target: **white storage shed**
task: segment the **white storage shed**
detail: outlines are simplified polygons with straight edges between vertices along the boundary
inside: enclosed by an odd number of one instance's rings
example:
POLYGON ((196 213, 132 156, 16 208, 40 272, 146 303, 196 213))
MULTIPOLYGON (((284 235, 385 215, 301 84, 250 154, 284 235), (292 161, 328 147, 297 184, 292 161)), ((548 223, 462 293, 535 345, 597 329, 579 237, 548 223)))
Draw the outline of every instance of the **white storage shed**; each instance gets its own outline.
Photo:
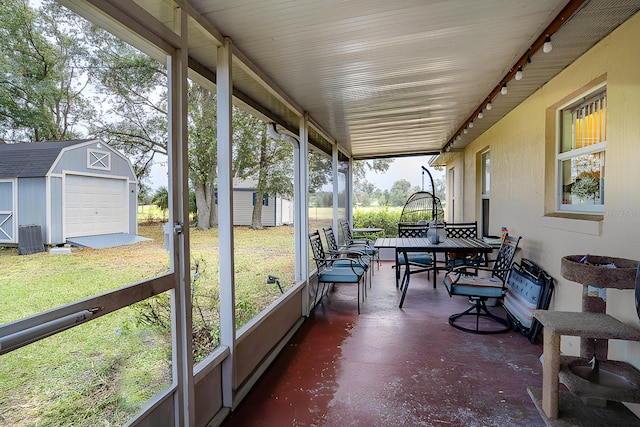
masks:
POLYGON ((134 235, 137 231, 137 180, 129 159, 100 140, 75 140, 13 144, 0 144, 0 245, 11 246, 19 245, 19 227, 35 225, 41 227, 43 243, 47 245, 65 244, 68 238, 122 233, 134 235))

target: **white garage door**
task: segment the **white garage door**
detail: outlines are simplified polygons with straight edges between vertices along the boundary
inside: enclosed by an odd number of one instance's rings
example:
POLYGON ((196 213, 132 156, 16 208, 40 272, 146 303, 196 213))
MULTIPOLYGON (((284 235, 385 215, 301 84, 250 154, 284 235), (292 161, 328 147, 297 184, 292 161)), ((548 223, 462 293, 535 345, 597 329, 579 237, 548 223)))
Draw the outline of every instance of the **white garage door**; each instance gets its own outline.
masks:
POLYGON ((65 207, 65 238, 73 237, 117 233, 128 233, 128 197, 126 180, 70 175, 65 175, 64 199, 65 207))

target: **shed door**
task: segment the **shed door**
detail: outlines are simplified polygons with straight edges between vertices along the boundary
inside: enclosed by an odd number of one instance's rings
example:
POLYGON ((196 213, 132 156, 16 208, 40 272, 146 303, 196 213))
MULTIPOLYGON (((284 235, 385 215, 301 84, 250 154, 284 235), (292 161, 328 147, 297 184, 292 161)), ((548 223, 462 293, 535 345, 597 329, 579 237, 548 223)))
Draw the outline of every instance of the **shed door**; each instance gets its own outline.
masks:
POLYGON ((71 175, 65 175, 64 194, 65 232, 65 238, 83 236, 118 233, 128 233, 128 205, 127 180, 71 175))
POLYGON ((17 218, 15 213, 16 193, 15 195, 16 188, 14 180, 0 180, 0 243, 17 243, 16 237, 16 225, 17 218))

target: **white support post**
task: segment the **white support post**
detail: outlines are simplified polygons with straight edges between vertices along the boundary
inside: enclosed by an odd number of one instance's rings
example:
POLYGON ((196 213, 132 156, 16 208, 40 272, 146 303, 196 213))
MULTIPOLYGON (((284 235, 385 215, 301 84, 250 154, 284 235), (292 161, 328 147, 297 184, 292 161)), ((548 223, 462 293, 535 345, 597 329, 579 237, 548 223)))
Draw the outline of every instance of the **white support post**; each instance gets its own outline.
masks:
POLYGON ((350 156, 348 163, 348 172, 345 177, 346 181, 345 210, 346 220, 353 226, 353 178, 353 160, 350 156))
POLYGON ((187 133, 187 101, 188 49, 186 32, 187 24, 187 14, 178 10, 180 21, 181 47, 168 56, 167 61, 168 78, 169 132, 169 151, 170 169, 169 180, 171 209, 169 218, 173 231, 171 258, 172 266, 177 282, 172 293, 173 378, 178 383, 175 398, 175 425, 195 426, 195 408, 192 345, 191 291, 190 280, 189 219, 187 133))
POLYGON ((233 246, 234 242, 233 229, 233 199, 232 176, 232 44, 230 39, 226 38, 222 47, 217 49, 217 130, 218 176, 218 219, 219 255, 220 309, 220 343, 230 349, 230 355, 222 364, 222 383, 223 403, 224 407, 232 407, 233 401, 235 343, 236 336, 235 323, 235 295, 233 246))
POLYGON ((334 230, 338 231, 339 207, 339 196, 338 161, 338 147, 335 142, 332 146, 332 189, 333 187, 332 212, 333 217, 332 220, 332 226, 334 230))
POLYGON ((308 316, 310 311, 309 296, 309 249, 308 241, 309 219, 308 195, 309 191, 308 184, 308 167, 309 163, 308 134, 308 122, 306 114, 300 119, 299 144, 297 150, 294 149, 294 184, 295 216, 294 221, 295 233, 295 251, 296 273, 296 280, 306 280, 307 285, 302 293, 302 312, 304 316, 308 316))

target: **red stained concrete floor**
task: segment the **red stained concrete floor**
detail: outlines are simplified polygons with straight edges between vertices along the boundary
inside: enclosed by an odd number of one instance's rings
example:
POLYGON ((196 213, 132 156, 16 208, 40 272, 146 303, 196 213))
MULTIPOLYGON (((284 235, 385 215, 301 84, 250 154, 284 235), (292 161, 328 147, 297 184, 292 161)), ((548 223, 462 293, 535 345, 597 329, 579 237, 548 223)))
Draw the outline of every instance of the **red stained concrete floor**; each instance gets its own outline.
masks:
MULTIPOLYGON (((449 297, 439 274, 436 290, 426 273, 413 275, 403 309, 398 308, 400 294, 395 287, 394 271, 390 262, 383 262, 375 274, 367 300, 361 304, 361 315, 356 314, 355 286, 337 285, 321 302, 251 391, 226 420, 224 426, 545 426, 544 422, 527 392, 527 386, 542 387, 542 367, 538 357, 542 354, 541 335, 533 345, 522 335, 513 331, 495 335, 475 335, 454 329, 447 323, 449 315, 467 309, 469 302, 461 297, 449 297)), ((504 314, 501 308, 495 306, 492 311, 504 314)))

